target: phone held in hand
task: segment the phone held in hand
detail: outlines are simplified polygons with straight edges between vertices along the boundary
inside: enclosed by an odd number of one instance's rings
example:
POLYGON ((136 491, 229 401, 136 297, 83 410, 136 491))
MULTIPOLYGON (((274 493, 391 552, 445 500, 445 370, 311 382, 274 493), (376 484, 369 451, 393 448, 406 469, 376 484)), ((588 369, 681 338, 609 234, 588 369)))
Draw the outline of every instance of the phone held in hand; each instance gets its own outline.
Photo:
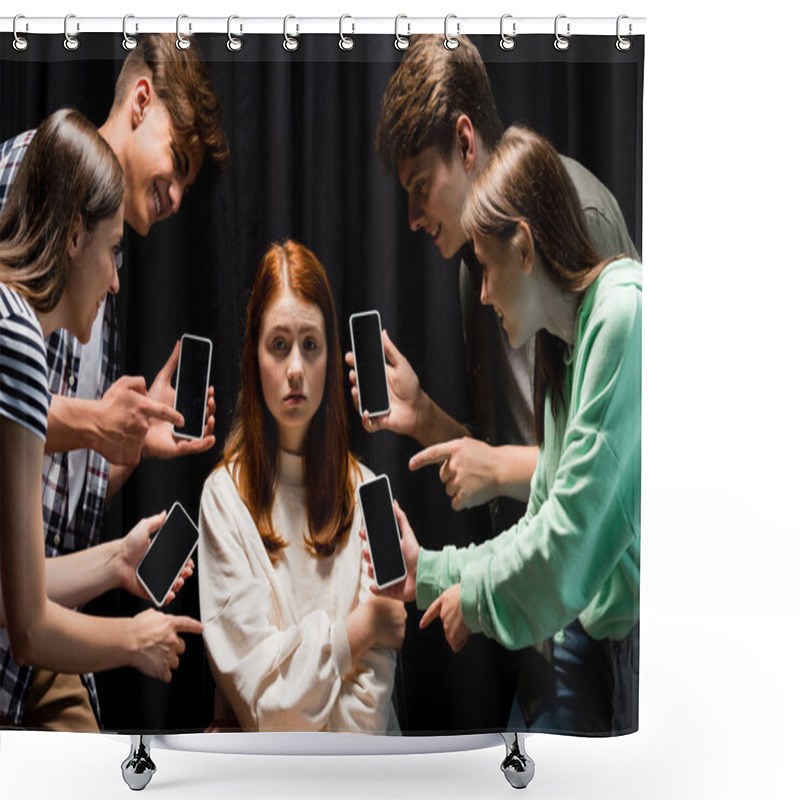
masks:
POLYGON ((172 587, 189 560, 197 545, 199 538, 199 531, 180 503, 175 502, 171 508, 165 522, 152 538, 150 545, 137 567, 137 576, 140 582, 156 606, 162 607, 172 587))
POLYGON ((358 489, 364 523, 374 573, 376 588, 382 590, 405 579, 406 575, 406 567, 401 547, 401 536, 394 511, 392 495, 388 476, 382 475, 360 485, 358 489))
POLYGON ((349 319, 352 346, 359 399, 359 412, 361 416, 366 409, 371 418, 389 413, 390 406, 380 314, 377 310, 352 314, 349 319))
POLYGON ((175 408, 184 417, 184 425, 181 429, 173 425, 173 432, 176 437, 192 439, 201 439, 204 433, 212 350, 212 343, 209 339, 185 333, 181 338, 180 352, 176 383, 175 408))

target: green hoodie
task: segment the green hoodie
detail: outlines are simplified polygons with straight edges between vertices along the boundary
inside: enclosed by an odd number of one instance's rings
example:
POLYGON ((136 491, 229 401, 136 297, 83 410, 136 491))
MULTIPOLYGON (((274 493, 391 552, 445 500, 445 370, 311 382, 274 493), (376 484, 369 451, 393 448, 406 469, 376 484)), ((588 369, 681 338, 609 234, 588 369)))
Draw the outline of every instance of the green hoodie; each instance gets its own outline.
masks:
POLYGON ((566 406, 553 418, 549 395, 545 407, 545 437, 531 485, 531 492, 526 513, 516 525, 483 544, 460 549, 451 546, 437 552, 420 549, 417 576, 417 604, 424 609, 452 584, 461 583, 461 610, 468 628, 492 637, 509 649, 518 649, 550 637, 578 618, 588 634, 597 639, 622 639, 639 618, 640 497, 641 491, 641 265, 627 257, 609 263, 585 294, 576 314, 574 345, 566 370, 566 406))

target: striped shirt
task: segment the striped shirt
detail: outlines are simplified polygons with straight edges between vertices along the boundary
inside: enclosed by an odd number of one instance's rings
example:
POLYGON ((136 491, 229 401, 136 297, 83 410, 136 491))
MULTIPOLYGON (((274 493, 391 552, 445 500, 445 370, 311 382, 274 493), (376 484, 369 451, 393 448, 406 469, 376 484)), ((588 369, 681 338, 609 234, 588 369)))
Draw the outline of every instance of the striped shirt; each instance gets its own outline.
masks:
POLYGON ((47 387, 46 359, 42 329, 33 310, 24 298, 13 289, 0 282, 0 415, 20 424, 44 441, 46 436, 50 394, 47 387))

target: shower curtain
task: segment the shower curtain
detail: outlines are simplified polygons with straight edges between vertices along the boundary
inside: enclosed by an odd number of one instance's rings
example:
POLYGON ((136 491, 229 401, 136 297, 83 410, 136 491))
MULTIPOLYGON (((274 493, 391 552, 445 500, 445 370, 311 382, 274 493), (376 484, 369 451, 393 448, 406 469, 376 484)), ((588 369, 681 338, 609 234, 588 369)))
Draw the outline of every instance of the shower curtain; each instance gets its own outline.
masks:
MULTIPOLYGON (((456 420, 473 421, 477 414, 469 371, 461 309, 460 256, 444 259, 428 237, 409 228, 408 197, 396 175, 383 172, 374 145, 383 94, 403 55, 390 35, 356 35, 353 49, 342 51, 337 35, 303 34, 295 51, 286 51, 282 35, 247 35, 240 51, 229 51, 225 34, 196 34, 190 46, 200 49, 221 103, 231 159, 220 173, 203 168, 177 213, 142 237, 126 226, 117 307, 120 335, 119 356, 122 375, 143 375, 150 384, 182 333, 190 332, 213 341, 211 377, 216 399, 216 446, 202 455, 171 461, 143 460, 104 512, 101 540, 112 539, 144 517, 179 501, 196 522, 204 482, 221 458, 240 385, 245 311, 258 264, 270 243, 293 239, 311 249, 325 267, 335 301, 342 350, 349 349, 348 317, 356 311, 378 308, 384 328, 416 372, 425 391, 456 420)), ((592 172, 615 197, 638 255, 642 257, 642 117, 644 36, 627 51, 616 49, 614 36, 574 36, 565 51, 553 47, 553 35, 518 35, 513 50, 500 49, 497 35, 471 35, 485 65, 502 125, 525 124, 547 137, 557 150, 592 172)), ((564 638, 515 651, 476 633, 461 652, 453 653, 438 623, 420 631, 421 610, 409 603, 404 643, 397 658, 392 703, 402 735, 504 731, 519 700, 553 691, 553 650, 564 638)), ((64 105, 78 109, 99 127, 107 117, 124 57, 120 34, 82 34, 79 49, 67 52, 59 35, 29 36, 29 48, 18 53, 7 34, 0 35, 0 143, 39 125, 46 116, 64 105)), ((410 436, 365 432, 347 396, 351 450, 376 475, 384 473, 424 546, 433 550, 484 542, 525 513, 525 504, 506 499, 455 512, 434 467, 411 473, 407 462, 421 448, 410 436)), ((127 668, 95 674, 103 728, 112 731, 201 732, 215 721, 215 683, 201 636, 192 636, 170 685, 157 682, 127 668)), ((134 615, 149 604, 119 590, 91 602, 84 611, 109 616, 134 615)), ((197 575, 189 580, 168 610, 200 618, 197 575)), ((214 567, 197 559, 197 572, 214 567)), ((624 729, 637 728, 634 715, 624 729)))

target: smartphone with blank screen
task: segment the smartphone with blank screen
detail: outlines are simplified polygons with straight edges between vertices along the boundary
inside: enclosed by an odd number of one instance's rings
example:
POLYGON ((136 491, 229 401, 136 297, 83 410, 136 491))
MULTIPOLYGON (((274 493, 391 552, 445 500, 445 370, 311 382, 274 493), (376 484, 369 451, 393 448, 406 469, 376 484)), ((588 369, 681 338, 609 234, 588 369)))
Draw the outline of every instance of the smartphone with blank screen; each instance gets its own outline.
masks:
POLYGON ((194 439, 202 439, 204 430, 211 362, 212 344, 209 339, 185 333, 181 338, 180 352, 176 383, 175 408, 184 417, 184 427, 173 426, 173 432, 176 437, 194 439))
POLYGON ((162 607, 172 587, 192 555, 198 543, 199 531, 180 503, 175 502, 171 508, 165 522, 152 538, 150 545, 137 567, 137 577, 156 606, 162 607))
POLYGON ((406 579, 406 567, 401 547, 401 537, 394 510, 390 485, 387 475, 382 475, 362 484, 358 488, 367 540, 374 573, 376 587, 380 590, 406 579))
POLYGON ((371 417, 388 414, 390 407, 380 315, 377 310, 351 314, 349 321, 359 400, 359 412, 362 416, 365 409, 371 417))

